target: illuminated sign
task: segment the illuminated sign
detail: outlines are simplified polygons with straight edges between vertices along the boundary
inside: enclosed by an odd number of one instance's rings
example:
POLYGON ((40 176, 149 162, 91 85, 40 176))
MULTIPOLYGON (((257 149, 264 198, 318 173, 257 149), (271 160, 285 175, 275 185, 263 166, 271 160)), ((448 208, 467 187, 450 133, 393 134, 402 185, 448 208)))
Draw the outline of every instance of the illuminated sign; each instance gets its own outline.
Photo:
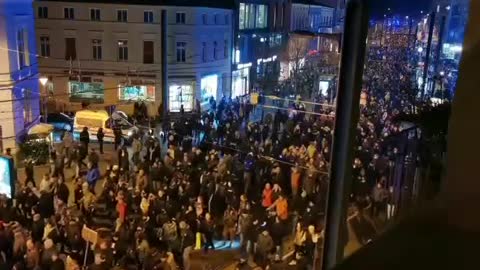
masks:
POLYGON ((182 105, 185 112, 189 112, 193 110, 193 88, 191 84, 171 84, 169 87, 169 96, 168 103, 170 112, 179 112, 182 105))
POLYGON ((104 84, 95 82, 96 83, 82 82, 70 81, 68 84, 69 88, 70 102, 78 102, 87 101, 93 103, 104 103, 104 84))
POLYGON ((257 64, 264 63, 266 63, 274 61, 278 58, 277 57, 276 55, 273 56, 268 58, 262 59, 257 59, 257 64))
POLYGON ((248 63, 242 64, 238 64, 237 67, 237 69, 241 69, 248 68, 252 66, 252 63, 250 62, 248 63))
POLYGON ((218 75, 214 74, 215 75, 209 75, 201 78, 201 97, 202 103, 205 103, 209 101, 210 97, 212 97, 216 99, 217 95, 218 87, 218 75))
POLYGON ((137 100, 154 101, 155 99, 155 86, 153 85, 136 85, 126 86, 120 85, 118 86, 119 90, 119 100, 128 101, 139 101, 137 100))
POLYGON ((11 157, 5 156, 0 156, 0 194, 4 195, 8 198, 12 198, 13 193, 14 195, 13 180, 13 160, 11 157))

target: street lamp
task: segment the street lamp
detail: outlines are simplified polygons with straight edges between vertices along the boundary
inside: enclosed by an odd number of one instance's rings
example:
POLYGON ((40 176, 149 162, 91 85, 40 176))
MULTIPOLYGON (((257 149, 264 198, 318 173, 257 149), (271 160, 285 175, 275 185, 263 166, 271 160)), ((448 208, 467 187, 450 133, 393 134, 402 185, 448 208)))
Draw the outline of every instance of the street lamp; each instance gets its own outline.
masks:
POLYGON ((44 86, 47 84, 48 81, 48 78, 43 76, 39 78, 39 80, 43 87, 44 86))
POLYGON ((44 122, 47 123, 48 107, 48 94, 45 87, 48 81, 48 77, 43 76, 39 78, 39 80, 43 88, 43 90, 45 93, 45 98, 43 104, 44 102, 44 122))

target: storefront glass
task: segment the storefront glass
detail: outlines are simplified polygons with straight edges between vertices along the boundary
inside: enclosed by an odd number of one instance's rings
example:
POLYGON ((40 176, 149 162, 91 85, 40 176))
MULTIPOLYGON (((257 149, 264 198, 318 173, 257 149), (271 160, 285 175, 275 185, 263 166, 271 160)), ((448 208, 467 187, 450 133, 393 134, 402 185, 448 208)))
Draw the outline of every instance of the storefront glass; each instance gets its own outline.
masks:
POLYGON ((155 86, 153 85, 141 85, 127 86, 119 85, 119 100, 124 101, 154 101, 155 99, 155 86))
POLYGON ((104 83, 97 83, 79 82, 71 81, 68 83, 69 87, 70 102, 81 102, 86 101, 92 103, 104 103, 104 83))
POLYGON ((249 67, 233 71, 232 76, 233 83, 232 86, 232 96, 230 97, 234 98, 238 96, 242 96, 247 94, 248 93, 249 81, 249 67))
POLYGON ((208 102, 211 96, 215 99, 217 98, 218 84, 218 75, 214 74, 215 75, 210 75, 206 76, 201 79, 201 102, 204 103, 208 103, 208 102))
POLYGON ((169 86, 169 112, 179 112, 182 104, 185 112, 189 112, 193 110, 194 94, 192 85, 188 84, 183 84, 181 85, 177 84, 173 84, 169 86))

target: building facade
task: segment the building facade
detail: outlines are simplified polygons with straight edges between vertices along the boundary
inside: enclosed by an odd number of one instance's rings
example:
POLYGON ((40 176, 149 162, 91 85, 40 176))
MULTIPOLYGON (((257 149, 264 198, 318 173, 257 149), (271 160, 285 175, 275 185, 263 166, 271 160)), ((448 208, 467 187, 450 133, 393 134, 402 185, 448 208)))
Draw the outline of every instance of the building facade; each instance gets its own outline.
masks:
POLYGON ((179 112, 182 106, 184 111, 192 111, 198 102, 202 108, 208 107, 210 97, 217 99, 230 96, 231 84, 231 71, 233 35, 232 19, 233 15, 233 5, 215 6, 179 6, 172 2, 171 6, 164 7, 166 16, 165 31, 167 36, 166 43, 167 91, 166 99, 168 100, 166 109, 171 112, 179 112))
MULTIPOLYGON (((336 1, 320 1, 294 0, 291 7, 290 14, 289 36, 287 48, 282 56, 280 80, 290 82, 295 86, 297 81, 299 76, 314 78, 313 86, 309 92, 313 96, 321 95, 327 97, 330 89, 334 87, 335 77, 338 71, 340 56, 340 43, 341 37, 340 33, 336 33, 335 24, 335 19, 336 1)), ((298 90, 298 86, 294 87, 298 90)))
POLYGON ((287 42, 290 20, 289 13, 291 5, 291 0, 240 0, 236 2, 235 27, 235 38, 232 79, 232 97, 241 96, 249 93, 253 88, 264 89, 264 90, 275 86, 280 74, 280 55, 285 48, 287 42))
POLYGON ((161 55, 161 6, 113 4, 107 3, 112 1, 36 1, 34 6, 36 22, 36 35, 40 73, 50 79, 42 90, 49 99, 49 110, 79 110, 85 102, 92 108, 98 109, 114 105, 130 114, 133 110, 133 102, 141 101, 146 103, 150 113, 154 114, 162 100, 161 55))
POLYGON ((22 140, 28 129, 39 121, 39 99, 40 101, 39 90, 38 69, 36 57, 36 42, 34 34, 34 21, 32 7, 32 1, 23 0, 25 1, 0 1, 0 75, 1 79, 0 104, 0 149, 2 152, 7 148, 11 148, 13 153, 18 150, 16 144, 22 140))
POLYGON ((219 7, 207 0, 193 3, 188 1, 122 0, 115 1, 111 0, 86 1, 78 0, 40 0, 35 2, 37 46, 40 53, 39 62, 41 74, 50 78, 44 89, 55 110, 76 110, 88 103, 90 108, 97 109, 113 106, 128 113, 132 113, 135 101, 145 103, 151 116, 156 115, 160 108, 165 112, 179 112, 181 107, 187 112, 193 109, 197 100, 203 105, 208 104, 207 100, 212 96, 216 99, 230 93, 232 30, 232 5, 219 7))

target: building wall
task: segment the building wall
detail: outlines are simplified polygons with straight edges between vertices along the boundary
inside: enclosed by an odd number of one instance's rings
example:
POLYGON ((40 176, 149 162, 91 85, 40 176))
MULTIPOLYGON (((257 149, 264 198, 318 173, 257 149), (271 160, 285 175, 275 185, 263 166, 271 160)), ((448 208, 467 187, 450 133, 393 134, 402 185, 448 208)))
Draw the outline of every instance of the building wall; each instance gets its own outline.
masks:
POLYGON ((206 106, 208 103, 202 101, 201 86, 201 79, 206 76, 215 74, 218 75, 218 90, 214 98, 217 99, 230 96, 231 80, 231 61, 233 39, 232 24, 232 10, 212 8, 188 7, 178 7, 170 6, 165 8, 167 11, 167 57, 168 89, 173 85, 190 84, 194 90, 194 99, 203 103, 202 106, 206 106), (185 62, 177 61, 177 42, 185 42, 185 62), (176 23, 177 13, 185 13, 185 23, 176 23), (217 43, 216 57, 214 57, 214 42, 217 43))
POLYGON ((291 14, 290 31, 306 31, 316 33, 332 33, 332 29, 334 22, 334 8, 324 6, 293 3, 292 5, 291 14))
POLYGON ((41 1, 35 2, 36 20, 36 35, 38 48, 40 52, 40 37, 50 37, 50 56, 39 58, 40 72, 50 77, 53 89, 53 97, 56 102, 56 109, 78 110, 81 106, 81 102, 71 101, 68 88, 69 76, 77 78, 80 72, 82 81, 86 78, 103 80, 104 86, 104 103, 92 104, 93 108, 102 108, 107 105, 118 105, 120 109, 130 113, 134 110, 131 102, 119 101, 118 84, 127 83, 131 85, 142 84, 155 84, 155 102, 147 102, 150 114, 155 114, 158 107, 162 100, 161 59, 161 8, 157 6, 127 5, 41 1), (154 64, 145 64, 143 60, 143 41, 154 41, 154 64), (75 38, 77 59, 72 61, 66 59, 66 45, 65 38, 75 38), (93 60, 92 39, 98 39, 102 41, 102 60, 93 60), (119 60, 118 49, 119 40, 127 40, 128 48, 128 61, 119 60), (117 13, 118 9, 127 10, 128 17, 127 22, 117 22, 117 13), (90 17, 91 7, 100 9, 101 21, 92 21, 90 17), (74 20, 64 19, 64 7, 74 7, 74 20), (48 7, 48 18, 39 18, 38 7, 48 7), (144 22, 144 11, 153 11, 153 22, 149 23, 144 22))
POLYGON ((2 127, 1 138, 1 150, 11 148, 13 152, 17 151, 16 143, 21 141, 26 133, 29 127, 38 122, 39 111, 38 70, 35 56, 36 52, 33 17, 31 5, 31 1, 25 0, 20 1, 0 1, 0 8, 0 86, 0 126, 2 127), (19 60, 19 41, 18 34, 21 29, 23 33, 24 53, 24 65, 21 66, 19 60))
POLYGON ((287 43, 287 35, 290 23, 290 15, 291 1, 287 0, 236 0, 235 39, 235 48, 236 54, 234 60, 234 71, 233 84, 236 85, 237 93, 245 94, 254 88, 270 88, 278 79, 279 71, 279 59, 287 43), (245 29, 238 26, 242 16, 240 6, 242 4, 248 4, 263 5, 267 6, 267 26, 262 28, 256 27, 245 29), (243 90, 238 90, 240 85, 244 85, 243 90))

